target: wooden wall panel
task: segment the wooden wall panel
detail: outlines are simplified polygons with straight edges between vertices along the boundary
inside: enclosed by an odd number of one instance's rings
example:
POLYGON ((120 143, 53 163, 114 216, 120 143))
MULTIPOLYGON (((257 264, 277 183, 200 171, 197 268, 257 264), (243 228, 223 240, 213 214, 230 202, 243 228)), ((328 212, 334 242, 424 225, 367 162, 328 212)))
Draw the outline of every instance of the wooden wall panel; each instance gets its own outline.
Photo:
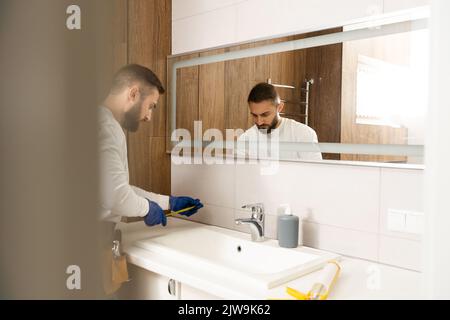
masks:
POLYGON ((287 97, 286 98, 284 113, 285 113, 284 117, 290 118, 302 123, 305 123, 305 117, 299 115, 305 114, 305 106, 299 103, 306 101, 305 93, 302 90, 305 84, 306 72, 307 50, 298 50, 293 52, 294 54, 294 59, 292 67, 294 71, 294 85, 296 89, 292 91, 293 93, 291 98, 287 97))
POLYGON ((245 130, 248 128, 249 114, 247 100, 249 93, 255 82, 251 78, 251 65, 254 59, 250 58, 251 59, 241 59, 233 61, 226 61, 225 66, 225 129, 241 129, 245 130))
POLYGON ((100 104, 108 95, 115 72, 121 67, 127 63, 127 27, 126 23, 127 17, 127 0, 113 0, 107 1, 96 1, 94 5, 99 12, 102 12, 102 16, 97 18, 96 25, 96 33, 98 36, 96 39, 96 57, 95 69, 90 70, 97 75, 98 80, 96 84, 98 92, 98 103, 100 104))
MULTIPOLYGON (((263 60, 259 57, 250 57, 252 58, 241 59, 225 62, 225 129, 242 129, 244 131, 253 125, 252 119, 249 115, 249 111, 247 102, 248 96, 250 91, 256 83, 266 81, 265 77, 268 75, 269 61, 266 56, 263 60)), ((234 46, 226 49, 227 52, 245 49, 255 47, 255 44, 243 44, 245 45, 234 46)))
POLYGON ((171 187, 170 170, 171 164, 170 157, 166 155, 166 141, 165 137, 151 137, 149 143, 149 148, 150 152, 149 155, 149 172, 150 184, 148 190, 161 194, 169 195, 171 191, 171 187))
MULTIPOLYGON (((251 58, 250 63, 251 63, 250 68, 250 80, 254 80, 253 81, 256 86, 257 83, 266 82, 270 76, 271 60, 269 55, 264 55, 262 56, 258 56, 251 58)), ((257 42, 253 44, 246 46, 251 47, 256 47, 273 43, 280 41, 274 40, 268 40, 257 42)))
MULTIPOLYGON (((171 52, 171 0, 155 0, 151 1, 141 0, 128 0, 128 63, 135 63, 143 65, 155 72, 164 85, 167 81, 167 57, 171 52)), ((141 123, 138 133, 128 133, 128 150, 130 177, 130 183, 155 193, 170 193, 170 156, 166 153, 161 141, 165 141, 166 134, 167 100, 167 94, 161 96, 157 108, 152 115, 152 120, 148 123, 141 123)))
MULTIPOLYGON (((268 55, 269 61, 269 75, 273 83, 277 84, 290 85, 295 86, 295 79, 296 71, 293 67, 295 62, 295 52, 293 51, 279 53, 268 55)), ((285 37, 271 43, 275 43, 285 41, 289 41, 294 40, 294 37, 285 37)), ((288 91, 287 90, 286 94, 292 94, 292 89, 288 91)), ((292 98, 290 96, 286 96, 286 99, 292 98)), ((278 90, 282 90, 280 87, 278 90)))
MULTIPOLYGON (((341 101, 342 57, 342 44, 334 45, 308 49, 306 63, 306 79, 314 79, 314 84, 310 86, 309 112, 308 125, 316 131, 319 142, 341 143, 341 101)), ((335 154, 322 154, 323 158, 337 160, 341 157, 335 154)))
MULTIPOLYGON (((297 53, 294 51, 293 51, 269 55, 270 67, 269 75, 273 84, 278 84, 292 86, 296 89, 284 88, 276 88, 282 100, 285 100, 285 108, 283 112, 284 113, 283 117, 291 118, 297 121, 303 122, 303 119, 292 115, 297 114, 304 113, 299 103, 301 99, 301 82, 299 78, 299 71, 296 69, 297 53)), ((281 40, 286 41, 294 40, 294 37, 286 37, 281 40)))
POLYGON ((326 46, 316 48, 308 49, 307 54, 307 66, 306 79, 314 79, 315 83, 311 86, 309 119, 309 123, 317 132, 319 141, 324 142, 340 142, 341 97, 342 67, 342 44, 326 46))
MULTIPOLYGON (((189 130, 192 138, 194 135, 194 121, 199 120, 199 66, 183 68, 177 70, 177 107, 176 128, 181 128, 189 130)), ((197 54, 188 55, 178 58, 172 60, 172 62, 183 60, 191 59, 199 56, 198 52, 197 54)))
MULTIPOLYGON (((244 98, 244 103, 246 107, 247 113, 247 126, 244 126, 242 129, 246 130, 254 125, 253 118, 250 114, 247 101, 248 100, 248 96, 252 88, 257 84, 263 82, 267 82, 270 77, 270 71, 271 63, 269 55, 265 55, 253 57, 248 59, 250 65, 249 76, 249 83, 246 87, 246 92, 243 94, 244 98)), ((277 40, 266 40, 263 41, 247 45, 249 47, 255 47, 263 45, 272 43, 277 40)))
MULTIPOLYGON (((167 71, 166 66, 166 59, 171 50, 171 0, 156 0, 152 1, 140 0, 129 0, 128 17, 128 39, 129 43, 128 62, 141 64, 151 69, 160 79, 163 84, 167 81, 166 75, 167 71)), ((153 113, 151 122, 144 124, 141 130, 145 130, 147 136, 161 137, 165 136, 166 110, 165 103, 166 97, 164 94, 160 99, 158 107, 153 113)))
MULTIPOLYGON (((295 65, 297 86, 305 89, 305 81, 313 79, 314 83, 310 88, 308 125, 316 131, 319 142, 332 142, 339 143, 341 140, 340 120, 341 122, 341 96, 342 62, 342 45, 338 44, 295 51, 296 55, 295 65)), ((295 36, 295 39, 301 39, 326 34, 340 32, 342 28, 336 28, 295 36)), ((323 154, 323 158, 336 160, 340 159, 340 155, 328 154, 323 154)), ((302 92, 301 97, 301 101, 306 101, 306 94, 302 92)), ((296 120, 304 123, 304 118, 290 117, 296 120)), ((304 113, 305 107, 300 108, 304 113)), ((297 108, 294 113, 299 113, 297 108)))
MULTIPOLYGON (((293 67, 295 53, 288 52, 279 54, 259 56, 249 58, 226 62, 226 110, 227 128, 240 128, 245 130, 254 125, 253 119, 250 115, 247 102, 248 96, 252 88, 257 84, 263 82, 267 82, 270 78, 273 83, 294 85, 295 71, 293 67)), ((286 41, 291 38, 287 37, 282 38, 267 40, 231 47, 228 51, 238 50, 286 41)), ((292 94, 292 90, 288 90, 284 93, 284 89, 280 89, 279 92, 283 99, 290 99, 292 94)))
MULTIPOLYGON (((225 62, 221 62, 217 63, 213 63, 199 66, 199 117, 202 122, 203 132, 211 128, 215 128, 224 132, 225 126, 225 88, 224 84, 225 78, 225 62)), ((214 50, 199 54, 201 56, 205 56, 223 53, 224 49, 214 50)))
MULTIPOLYGON (((342 44, 307 49, 307 58, 306 79, 314 79, 315 83, 311 87, 310 124, 318 132, 319 141, 324 142, 340 142, 341 87, 342 71, 342 44)), ((332 33, 341 31, 341 29, 333 29, 326 32, 321 32, 320 34, 332 33)))
POLYGON ((146 190, 150 191, 150 167, 149 163, 150 159, 149 140, 150 138, 145 135, 145 131, 141 128, 135 133, 128 133, 128 140, 127 145, 129 168, 130 180, 130 184, 134 185, 146 190))
POLYGON ((128 10, 128 0, 113 0, 114 10, 113 33, 114 40, 113 57, 113 68, 115 72, 128 63, 128 28, 127 24, 128 10))

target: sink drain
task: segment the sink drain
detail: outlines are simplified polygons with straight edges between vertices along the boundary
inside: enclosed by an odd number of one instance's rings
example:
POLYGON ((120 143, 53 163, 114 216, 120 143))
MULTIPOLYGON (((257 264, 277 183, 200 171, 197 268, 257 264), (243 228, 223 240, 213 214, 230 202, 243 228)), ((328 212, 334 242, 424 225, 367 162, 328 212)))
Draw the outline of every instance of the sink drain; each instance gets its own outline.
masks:
POLYGON ((237 246, 237 251, 239 252, 243 251, 242 250, 241 246, 237 246))

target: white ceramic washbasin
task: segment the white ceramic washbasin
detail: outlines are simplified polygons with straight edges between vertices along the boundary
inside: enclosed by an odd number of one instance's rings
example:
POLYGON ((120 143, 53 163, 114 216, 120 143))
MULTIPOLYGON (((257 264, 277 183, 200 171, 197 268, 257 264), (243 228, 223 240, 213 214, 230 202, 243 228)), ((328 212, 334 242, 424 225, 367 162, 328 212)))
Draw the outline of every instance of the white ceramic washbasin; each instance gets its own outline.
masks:
POLYGON ((170 233, 137 241, 133 245, 152 252, 172 258, 182 264, 188 264, 198 270, 212 273, 221 278, 227 278, 244 283, 244 281, 256 286, 269 289, 291 280, 322 267, 329 260, 338 258, 337 255, 317 250, 302 247, 295 249, 286 249, 278 247, 277 241, 269 240, 262 242, 252 242, 246 239, 248 235, 233 231, 215 227, 203 225, 199 227, 179 228, 170 233))

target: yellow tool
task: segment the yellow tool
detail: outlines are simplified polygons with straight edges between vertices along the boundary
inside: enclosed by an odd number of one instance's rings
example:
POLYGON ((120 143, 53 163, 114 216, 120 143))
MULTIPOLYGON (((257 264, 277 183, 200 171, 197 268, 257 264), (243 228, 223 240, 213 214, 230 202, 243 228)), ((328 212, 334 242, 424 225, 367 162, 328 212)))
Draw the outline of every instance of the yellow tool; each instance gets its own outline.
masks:
POLYGON ((286 291, 290 296, 291 296, 297 299, 298 300, 309 300, 307 295, 292 288, 288 287, 287 286, 286 291))
POLYGON ((306 294, 289 287, 286 288, 286 293, 291 296, 298 300, 325 300, 327 299, 331 289, 335 283, 340 273, 341 268, 338 262, 334 260, 328 262, 322 270, 319 279, 315 282, 310 291, 306 294))
POLYGON ((322 270, 318 280, 314 284, 311 289, 307 294, 302 293, 294 289, 288 287, 286 290, 288 294, 300 300, 325 300, 327 299, 331 289, 335 283, 340 273, 341 268, 338 262, 334 260, 328 262, 322 270))
POLYGON ((176 211, 172 211, 168 213, 166 213, 166 216, 173 216, 177 214, 182 214, 180 213, 186 212, 195 208, 195 206, 191 206, 193 207, 190 207, 176 211))

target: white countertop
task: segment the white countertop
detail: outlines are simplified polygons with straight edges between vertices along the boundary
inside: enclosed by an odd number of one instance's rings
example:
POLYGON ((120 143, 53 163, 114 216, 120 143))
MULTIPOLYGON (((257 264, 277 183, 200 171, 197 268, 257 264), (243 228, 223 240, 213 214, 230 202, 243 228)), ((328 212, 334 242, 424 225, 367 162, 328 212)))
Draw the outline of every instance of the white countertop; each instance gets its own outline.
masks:
MULTIPOLYGON (((120 223, 118 228, 122 229, 124 250, 128 255, 129 262, 147 270, 166 276, 215 296, 227 299, 292 299, 285 291, 287 286, 302 292, 308 292, 317 278, 320 271, 316 271, 274 288, 262 290, 243 286, 238 279, 231 281, 226 278, 212 282, 210 278, 217 279, 217 275, 209 277, 207 272, 197 270, 191 265, 150 252, 133 245, 135 241, 176 231, 177 227, 189 225, 197 226, 200 224, 180 219, 169 218, 168 226, 164 227, 158 226, 149 228, 142 222, 138 222, 127 224, 120 223)), ((417 272, 358 259, 343 257, 340 263, 342 269, 339 277, 329 296, 329 299, 345 300, 350 299, 423 299, 421 287, 422 274, 417 272)), ((226 232, 232 232, 246 237, 251 235, 223 229, 226 232)))

